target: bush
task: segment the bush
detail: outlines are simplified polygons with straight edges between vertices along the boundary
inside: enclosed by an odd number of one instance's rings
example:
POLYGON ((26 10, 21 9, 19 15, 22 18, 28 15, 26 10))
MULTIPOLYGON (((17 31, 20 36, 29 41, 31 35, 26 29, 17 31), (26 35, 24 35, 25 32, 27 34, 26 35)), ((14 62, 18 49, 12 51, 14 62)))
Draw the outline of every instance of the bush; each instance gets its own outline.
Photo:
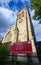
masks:
POLYGON ((4 62, 7 58, 7 57, 9 54, 9 50, 8 45, 4 44, 0 44, 0 65, 4 64, 4 62))

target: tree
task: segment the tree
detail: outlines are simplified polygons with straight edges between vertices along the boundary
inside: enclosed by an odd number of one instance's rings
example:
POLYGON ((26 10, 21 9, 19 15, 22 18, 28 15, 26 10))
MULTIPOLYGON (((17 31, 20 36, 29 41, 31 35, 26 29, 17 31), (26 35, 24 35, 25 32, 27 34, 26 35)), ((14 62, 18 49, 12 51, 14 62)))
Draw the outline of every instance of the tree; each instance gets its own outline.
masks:
POLYGON ((34 8, 34 14, 33 19, 35 20, 39 20, 41 23, 41 0, 30 0, 31 4, 31 9, 33 10, 34 8))
POLYGON ((4 44, 0 44, 0 63, 2 64, 3 63, 4 65, 4 62, 9 54, 9 50, 8 45, 4 44))

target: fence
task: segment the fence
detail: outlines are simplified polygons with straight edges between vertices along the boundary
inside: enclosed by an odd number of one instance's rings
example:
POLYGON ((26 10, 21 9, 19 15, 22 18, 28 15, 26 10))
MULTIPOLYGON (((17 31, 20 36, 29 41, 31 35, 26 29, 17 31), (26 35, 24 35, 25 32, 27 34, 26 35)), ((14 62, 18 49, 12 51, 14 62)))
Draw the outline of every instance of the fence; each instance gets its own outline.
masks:
MULTIPOLYGON (((13 57, 13 60, 22 61, 22 62, 29 62, 29 63, 39 63, 39 61, 37 59, 39 57, 32 55, 31 56, 29 54, 27 55, 27 54, 22 55, 22 54, 18 54, 16 55, 15 53, 13 57), (31 60, 28 60, 28 58, 31 60), (29 55, 29 57, 28 56, 29 55)), ((10 55, 8 57, 9 60, 12 60, 12 55, 10 55)), ((41 58, 41 57, 40 57, 41 58)), ((40 60, 41 61, 41 60, 40 60)), ((40 63, 41 63, 41 62, 40 63)))
MULTIPOLYGON (((30 61, 28 61, 28 57, 25 53, 25 55, 17 54, 18 55, 14 54, 15 55, 8 55, 8 57, 6 56, 7 59, 4 61, 6 62, 0 61, 0 65, 22 65, 23 62, 23 65, 28 65, 29 63, 32 64, 37 65, 37 63, 38 62, 38 61, 34 58, 37 58, 37 57, 33 55, 34 56, 29 57, 30 61), (37 61, 37 62, 34 62, 33 61, 31 58, 33 58, 37 61)), ((41 65, 41 64, 38 63, 40 65, 41 65)))

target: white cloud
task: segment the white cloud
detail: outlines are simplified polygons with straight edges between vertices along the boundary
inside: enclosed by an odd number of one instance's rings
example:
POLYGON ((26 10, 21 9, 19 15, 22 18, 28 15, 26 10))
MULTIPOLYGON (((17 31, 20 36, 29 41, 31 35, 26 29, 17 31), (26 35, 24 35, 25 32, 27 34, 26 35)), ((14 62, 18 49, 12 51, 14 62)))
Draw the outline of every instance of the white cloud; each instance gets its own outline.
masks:
POLYGON ((4 32, 3 32, 1 33, 0 34, 0 38, 1 40, 4 35, 4 32))
MULTIPOLYGON (((9 5, 7 4, 11 1, 13 0, 0 0, 0 2, 3 8, 4 7, 10 9, 9 5)), ((17 2, 15 2, 15 3, 16 3, 17 2)), ((15 1, 15 0, 14 0, 14 1, 15 1)))
POLYGON ((22 2, 28 1, 30 0, 19 0, 22 2))
MULTIPOLYGON (((11 23, 15 22, 16 18, 17 11, 14 12, 14 11, 9 10, 5 8, 0 7, 0 15, 1 13, 2 17, 4 17, 8 23, 8 20, 10 24, 11 23)), ((0 16, 0 17, 1 17, 1 16, 0 16)))
POLYGON ((6 3, 7 6, 7 3, 11 0, 0 0, 0 2, 2 6, 3 8, 6 3))
POLYGON ((41 24, 38 24, 36 28, 34 26, 36 35, 37 42, 38 41, 40 40, 41 42, 41 24))
MULTIPOLYGON (((0 26, 1 26, 0 30, 2 30, 0 31, 1 33, 0 34, 1 37, 3 35, 3 32, 1 32, 1 31, 3 31, 3 28, 6 28, 6 26, 10 26, 11 24, 14 24, 16 20, 17 9, 16 9, 16 6, 12 8, 13 11, 10 10, 10 8, 8 4, 9 2, 12 1, 12 0, 0 0, 0 2, 3 8, 0 7, 0 19, 2 20, 0 21, 0 26), (4 25, 2 25, 2 22, 4 25), (7 10, 6 8, 8 8, 7 10), (16 10, 14 11, 14 9, 16 10), (6 8, 3 7, 6 7, 6 8), (3 27, 3 26, 5 26, 3 27), (9 9, 9 10, 8 10, 9 9), (2 34, 1 34, 2 33, 2 34)), ((34 29, 35 31, 36 38, 38 42, 38 40, 41 40, 41 25, 37 23, 39 23, 39 21, 36 21, 32 19, 32 23, 33 23, 34 29)), ((34 10, 33 11, 30 11, 30 14, 31 14, 31 19, 34 14, 34 10)), ((22 3, 25 3, 25 1, 29 1, 29 0, 20 0, 22 3)), ((13 0, 16 4, 19 0, 13 0)), ((5 30, 5 29, 4 29, 5 30)))
POLYGON ((4 5, 4 4, 8 6, 8 4, 10 1, 14 1, 16 3, 20 0, 0 0, 0 2, 2 5, 3 7, 4 5))
POLYGON ((0 3, 8 3, 9 1, 13 1, 11 0, 0 0, 0 3))
POLYGON ((34 14, 34 10, 31 11, 30 9, 31 19, 34 14))
POLYGON ((37 41, 41 41, 41 23, 40 25, 38 20, 33 20, 32 18, 34 14, 34 10, 33 10, 31 11, 30 12, 32 21, 34 28, 36 39, 37 41))
POLYGON ((16 17, 17 11, 12 11, 5 8, 0 7, 0 36, 3 36, 3 33, 6 33, 4 32, 10 25, 14 25, 15 21, 16 21, 16 17), (1 35, 1 33, 2 33, 2 34, 1 35))
MULTIPOLYGON (((0 4, 1 3, 3 7, 5 6, 9 7, 8 4, 10 1, 14 1, 15 3, 16 4, 19 0, 0 0, 0 4)), ((30 1, 28 0, 20 0, 23 4, 25 1, 30 1)))

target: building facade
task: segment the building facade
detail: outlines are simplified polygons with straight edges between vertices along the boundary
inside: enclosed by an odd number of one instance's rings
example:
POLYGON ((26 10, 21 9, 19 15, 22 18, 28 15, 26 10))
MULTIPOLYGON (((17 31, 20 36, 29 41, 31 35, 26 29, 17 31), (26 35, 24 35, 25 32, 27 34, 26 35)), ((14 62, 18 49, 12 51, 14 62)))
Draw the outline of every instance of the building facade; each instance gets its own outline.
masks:
MULTIPOLYGON (((26 6, 20 11, 18 11, 17 16, 16 23, 14 27, 10 27, 6 33, 3 38, 2 43, 6 43, 13 42, 11 43, 16 42, 27 41, 31 41, 32 45, 32 50, 33 54, 30 55, 33 56, 33 55, 37 57, 37 53, 35 45, 34 34, 33 35, 34 31, 32 30, 33 28, 32 24, 29 13, 26 7, 26 6)), ((33 62, 35 62, 39 63, 38 58, 34 58, 32 57, 33 62)))

